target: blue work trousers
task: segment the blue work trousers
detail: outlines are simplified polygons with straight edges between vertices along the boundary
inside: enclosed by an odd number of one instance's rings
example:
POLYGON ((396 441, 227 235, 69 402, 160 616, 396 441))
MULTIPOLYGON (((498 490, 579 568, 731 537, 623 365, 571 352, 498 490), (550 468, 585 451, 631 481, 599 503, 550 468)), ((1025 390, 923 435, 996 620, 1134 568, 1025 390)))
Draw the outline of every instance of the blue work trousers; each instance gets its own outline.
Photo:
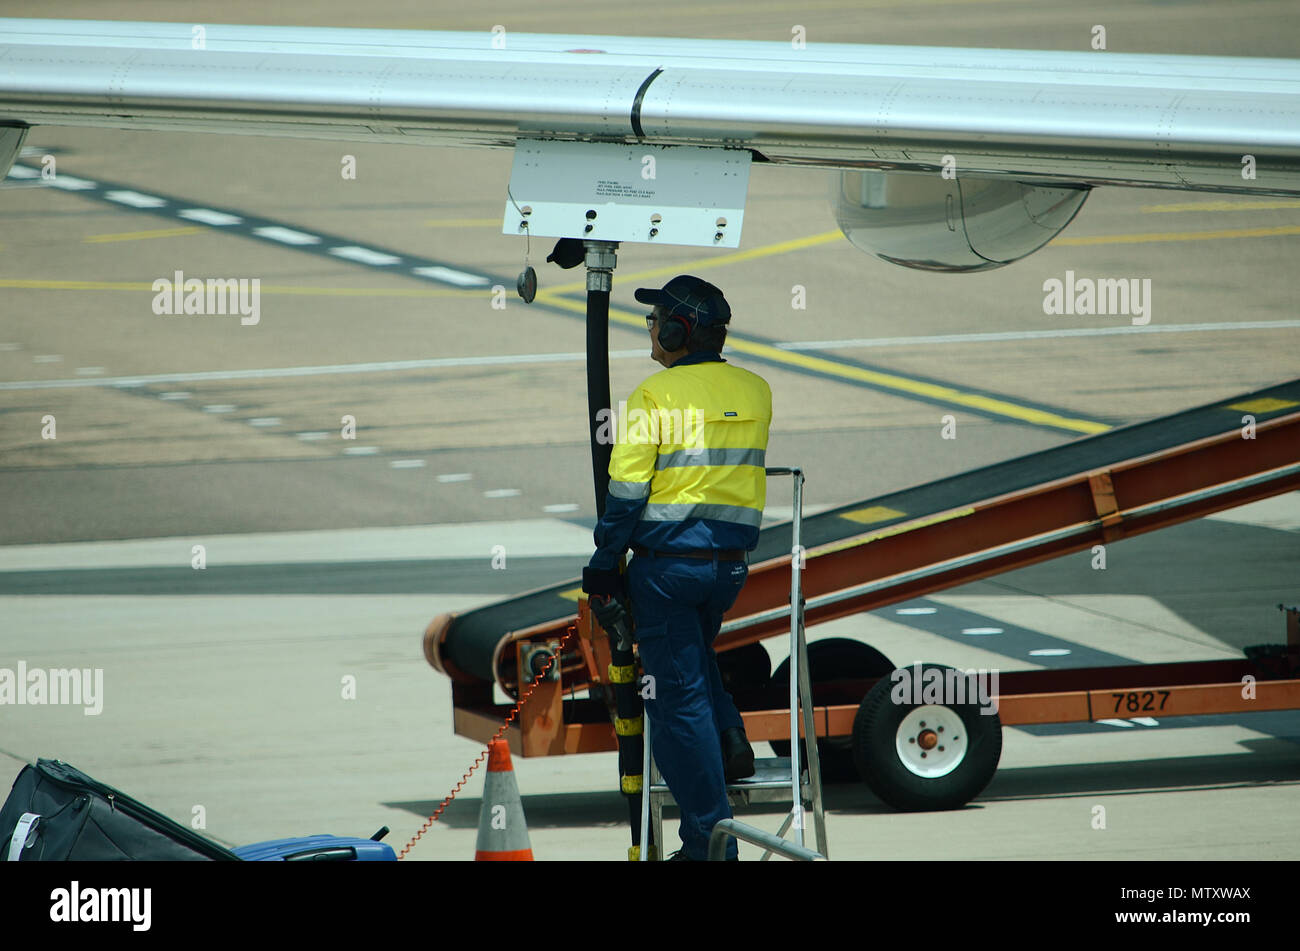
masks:
MULTIPOLYGON (((634 557, 626 574, 636 627, 636 639, 644 672, 653 679, 653 694, 644 700, 651 722, 651 745, 654 758, 681 811, 680 836, 687 854, 694 860, 706 860, 709 835, 715 822, 733 816, 726 794, 720 736, 723 730, 744 725, 731 696, 723 689, 713 646, 725 612, 733 605, 748 575, 746 562, 664 557, 645 554, 634 557)), ((737 857, 735 838, 728 838, 727 858, 737 857)))

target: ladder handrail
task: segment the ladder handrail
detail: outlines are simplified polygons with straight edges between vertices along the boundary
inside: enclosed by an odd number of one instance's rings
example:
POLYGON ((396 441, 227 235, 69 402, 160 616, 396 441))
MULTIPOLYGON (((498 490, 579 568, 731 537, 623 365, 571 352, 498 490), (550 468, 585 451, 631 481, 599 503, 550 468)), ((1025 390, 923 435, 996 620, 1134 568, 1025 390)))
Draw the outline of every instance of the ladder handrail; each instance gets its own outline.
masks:
POLYGON ((826 856, 806 847, 787 842, 782 838, 734 819, 722 819, 714 825, 710 835, 708 855, 708 861, 724 861, 726 846, 726 839, 729 835, 758 846, 764 847, 770 853, 777 853, 793 860, 804 861, 826 860, 826 856))

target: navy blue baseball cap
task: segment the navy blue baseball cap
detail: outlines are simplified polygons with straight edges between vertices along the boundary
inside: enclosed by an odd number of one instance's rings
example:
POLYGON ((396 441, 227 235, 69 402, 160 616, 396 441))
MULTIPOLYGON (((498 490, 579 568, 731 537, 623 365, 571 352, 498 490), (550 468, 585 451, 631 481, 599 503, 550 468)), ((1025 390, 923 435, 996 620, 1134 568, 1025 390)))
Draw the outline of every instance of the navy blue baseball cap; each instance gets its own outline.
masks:
POLYGON ((670 315, 679 315, 694 320, 697 326, 705 327, 729 324, 731 311, 721 289, 697 277, 679 274, 660 289, 650 288, 640 288, 635 291, 635 299, 640 303, 664 306, 670 315))

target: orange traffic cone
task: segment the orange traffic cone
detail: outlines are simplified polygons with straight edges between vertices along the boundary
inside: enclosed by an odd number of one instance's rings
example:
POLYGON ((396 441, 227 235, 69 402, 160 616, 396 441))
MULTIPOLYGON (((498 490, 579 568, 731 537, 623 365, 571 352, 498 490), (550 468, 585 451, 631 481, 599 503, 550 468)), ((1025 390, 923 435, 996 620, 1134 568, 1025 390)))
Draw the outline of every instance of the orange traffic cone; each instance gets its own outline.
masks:
POLYGON ((489 756, 478 829, 475 861, 534 861, 527 830, 521 799, 514 773, 507 740, 497 739, 489 743, 489 756))

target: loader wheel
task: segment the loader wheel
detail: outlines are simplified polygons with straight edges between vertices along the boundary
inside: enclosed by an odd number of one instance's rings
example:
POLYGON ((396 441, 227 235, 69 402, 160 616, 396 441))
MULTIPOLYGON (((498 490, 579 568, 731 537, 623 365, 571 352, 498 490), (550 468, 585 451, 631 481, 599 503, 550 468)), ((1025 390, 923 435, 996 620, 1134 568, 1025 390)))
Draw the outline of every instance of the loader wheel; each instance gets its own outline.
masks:
MULTIPOLYGON (((852 741, 854 759, 869 788, 886 803, 901 811, 933 811, 959 808, 980 793, 994 776, 1000 757, 1002 737, 999 715, 982 713, 979 701, 930 703, 895 701, 895 679, 880 679, 864 699, 855 718, 852 741)), ((952 668, 926 663, 921 671, 946 671, 952 668)), ((899 693, 902 700, 925 699, 899 693)))
MULTIPOLYGON (((857 640, 845 638, 827 638, 807 643, 810 680, 816 695, 816 684, 838 679, 863 679, 887 676, 894 668, 891 661, 877 649, 857 640)), ((855 762, 851 737, 821 738, 817 742, 823 783, 858 782, 861 778, 855 762)), ((777 668, 772 677, 773 685, 789 686, 789 661, 787 657, 777 668)), ((791 750, 789 740, 768 741, 776 757, 788 757, 791 750)), ((808 763, 806 746, 801 744, 801 763, 808 763)))
POLYGON ((737 692, 765 686, 769 679, 771 668, 771 657, 761 643, 756 642, 742 647, 717 652, 716 656, 721 681, 724 688, 733 695, 737 692))

